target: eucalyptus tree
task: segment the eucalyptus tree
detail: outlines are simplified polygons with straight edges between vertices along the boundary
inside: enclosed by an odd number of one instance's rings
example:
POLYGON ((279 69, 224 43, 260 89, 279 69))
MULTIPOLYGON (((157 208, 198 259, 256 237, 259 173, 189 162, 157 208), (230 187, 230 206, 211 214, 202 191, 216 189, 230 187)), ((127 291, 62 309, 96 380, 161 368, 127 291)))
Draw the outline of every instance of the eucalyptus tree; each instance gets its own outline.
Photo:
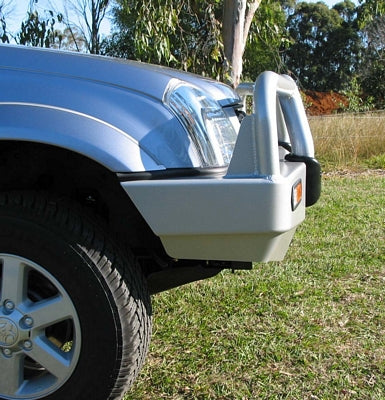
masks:
POLYGON ((113 34, 111 39, 104 48, 107 54, 132 58, 147 62, 171 66, 197 73, 207 73, 211 76, 221 76, 223 57, 222 53, 223 45, 221 38, 221 26, 220 19, 222 8, 220 1, 198 0, 189 2, 173 0, 152 0, 144 2, 133 0, 116 0, 113 12, 117 29, 113 34))
POLYGON ((284 2, 275 0, 263 0, 255 15, 255 19, 250 31, 244 55, 244 68, 243 66, 244 77, 249 80, 253 80, 262 72, 266 70, 271 70, 280 73, 286 72, 286 67, 283 61, 282 54, 287 49, 290 44, 289 36, 287 35, 286 24, 289 4, 285 4, 284 2))
POLYGON ((234 87, 237 87, 240 82, 243 66, 243 57, 246 47, 250 28, 255 14, 262 0, 247 1, 245 0, 224 0, 223 15, 223 40, 225 57, 230 66, 230 71, 231 81, 234 87))
POLYGON ((361 66, 359 71, 361 75, 359 75, 363 91, 368 95, 372 96, 377 107, 383 109, 385 106, 385 15, 375 17, 371 22, 369 22, 366 26, 363 31, 367 45, 363 54, 361 66))
POLYGON ((206 73, 210 76, 223 79, 227 77, 236 87, 242 71, 242 60, 250 28, 255 13, 261 0, 250 1, 242 0, 193 0, 189 1, 171 0, 149 0, 145 2, 140 2, 136 0, 116 0, 114 13, 117 30, 113 35, 112 40, 106 44, 105 49, 108 54, 130 56, 145 61, 168 65, 197 73, 206 73))
POLYGON ((385 0, 359 0, 360 4, 358 8, 358 20, 360 28, 365 28, 365 26, 375 20, 376 18, 385 14, 385 0))
POLYGON ((88 52, 92 54, 100 54, 102 40, 100 32, 101 30, 101 25, 106 16, 110 5, 110 0, 67 0, 63 1, 65 20, 67 27, 67 32, 72 36, 72 43, 76 46, 78 51, 79 51, 85 46, 88 52), (74 21, 71 15, 77 16, 77 21, 74 21))
POLYGON ((57 22, 61 23, 63 18, 60 13, 55 15, 53 11, 47 11, 43 17, 39 15, 38 11, 31 9, 27 12, 27 19, 21 23, 21 27, 15 38, 15 39, 18 44, 39 47, 44 47, 48 48, 53 47, 61 48, 62 32, 56 29, 56 24, 57 22))
POLYGON ((289 71, 299 82, 304 88, 324 91, 346 89, 349 84, 352 74, 356 71, 362 46, 361 39, 358 32, 356 6, 349 0, 345 0, 330 9, 324 2, 312 3, 302 2, 297 4, 293 14, 288 17, 288 31, 292 41, 291 45, 285 53, 285 61, 289 71))
POLYGON ((6 17, 7 11, 6 12, 9 3, 7 3, 3 0, 1 0, 0 3, 0 39, 2 43, 8 43, 9 39, 7 29, 6 17))

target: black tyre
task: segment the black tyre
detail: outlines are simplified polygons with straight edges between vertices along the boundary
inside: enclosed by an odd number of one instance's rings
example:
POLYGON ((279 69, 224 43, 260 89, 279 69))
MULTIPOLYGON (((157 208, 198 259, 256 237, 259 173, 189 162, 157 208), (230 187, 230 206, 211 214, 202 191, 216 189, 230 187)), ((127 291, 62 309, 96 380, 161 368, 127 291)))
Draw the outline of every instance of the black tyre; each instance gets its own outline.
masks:
POLYGON ((103 232, 86 213, 67 201, 31 193, 0 194, 0 399, 96 400, 119 399, 136 378, 146 355, 151 331, 151 311, 150 300, 143 277, 132 256, 120 250, 104 237, 103 232))

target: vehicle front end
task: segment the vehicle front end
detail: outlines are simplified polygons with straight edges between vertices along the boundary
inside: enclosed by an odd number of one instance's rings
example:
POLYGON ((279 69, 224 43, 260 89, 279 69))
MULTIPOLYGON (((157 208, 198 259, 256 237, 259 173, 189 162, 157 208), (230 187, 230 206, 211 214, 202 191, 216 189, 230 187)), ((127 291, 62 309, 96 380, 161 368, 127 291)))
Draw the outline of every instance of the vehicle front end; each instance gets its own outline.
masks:
POLYGON ((84 399, 85 393, 94 400, 121 399, 137 377, 148 349, 151 333, 151 295, 187 283, 212 276, 226 268, 250 268, 253 261, 282 260, 297 227, 305 219, 305 207, 314 204, 320 195, 320 167, 314 156, 313 141, 298 89, 290 78, 269 72, 262 74, 255 83, 240 87, 239 94, 221 83, 161 67, 94 56, 0 44, 0 399, 84 399), (243 96, 253 96, 253 111, 246 115, 242 108, 243 96))
MULTIPOLYGON (((173 171, 173 176, 168 178, 168 172, 150 175, 147 181, 130 175, 122 176, 122 185, 152 229, 160 238, 168 254, 173 258, 208 260, 243 261, 265 261, 280 260, 284 257, 297 226, 305 219, 305 207, 316 203, 320 193, 320 167, 314 156, 313 140, 299 93, 294 81, 288 77, 266 72, 259 77, 252 89, 254 104, 252 113, 243 118, 238 132, 219 102, 197 87, 173 80, 165 92, 164 103, 189 133, 194 151, 200 161, 200 168, 193 168, 195 174, 185 170, 173 171)), ((240 110, 232 104, 233 117, 240 110)))

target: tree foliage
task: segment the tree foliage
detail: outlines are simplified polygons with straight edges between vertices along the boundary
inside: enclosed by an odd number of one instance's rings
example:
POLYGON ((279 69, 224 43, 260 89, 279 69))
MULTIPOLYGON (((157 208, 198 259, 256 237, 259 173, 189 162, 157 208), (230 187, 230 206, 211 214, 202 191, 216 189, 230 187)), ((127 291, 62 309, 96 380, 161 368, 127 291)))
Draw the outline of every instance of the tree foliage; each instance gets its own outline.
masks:
POLYGON ((360 5, 357 10, 358 12, 358 22, 361 29, 365 28, 365 26, 375 20, 376 18, 385 14, 385 0, 360 0, 360 5))
POLYGON ((324 2, 312 3, 301 2, 297 4, 294 13, 288 17, 288 31, 293 42, 285 54, 285 59, 288 70, 299 82, 304 88, 318 90, 342 90, 349 85, 350 77, 356 70, 362 42, 358 33, 356 17, 355 6, 350 0, 346 0, 329 9, 324 2))
POLYGON ((5 10, 6 10, 7 5, 4 1, 0 1, 0 39, 2 43, 9 43, 9 39, 7 31, 6 16, 5 10))
POLYGON ((291 44, 286 29, 286 21, 287 17, 286 9, 288 5, 276 0, 264 0, 259 7, 255 15, 255 22, 251 28, 251 32, 246 47, 244 59, 244 78, 254 80, 260 73, 266 70, 270 70, 278 72, 286 72, 286 67, 283 61, 282 53, 291 44))
POLYGON ((175 0, 155 0, 144 2, 140 2, 133 0, 117 0, 113 11, 117 28, 110 41, 105 44, 105 52, 109 54, 127 57, 153 63, 167 65, 198 73, 204 73, 205 71, 214 76, 220 75, 223 61, 222 44, 220 28, 221 0, 199 0, 187 2, 182 2, 175 0))
POLYGON ((367 46, 364 52, 360 69, 360 78, 362 83, 362 87, 365 93, 374 97, 377 107, 382 108, 385 106, 385 15, 378 16, 369 23, 367 25, 364 31, 367 44, 367 46))
POLYGON ((22 45, 28 45, 38 47, 54 47, 57 45, 59 48, 62 38, 61 32, 55 29, 56 22, 62 22, 62 14, 54 15, 54 11, 48 11, 46 17, 42 19, 39 16, 38 12, 30 10, 28 12, 26 21, 22 22, 20 31, 17 36, 16 41, 22 45))

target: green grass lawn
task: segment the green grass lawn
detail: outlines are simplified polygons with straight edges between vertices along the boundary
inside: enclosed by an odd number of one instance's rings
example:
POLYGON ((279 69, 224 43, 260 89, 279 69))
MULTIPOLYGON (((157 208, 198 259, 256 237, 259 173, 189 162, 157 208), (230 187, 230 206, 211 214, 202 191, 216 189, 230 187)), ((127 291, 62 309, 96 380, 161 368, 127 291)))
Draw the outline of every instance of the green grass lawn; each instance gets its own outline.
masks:
POLYGON ((279 263, 255 264, 253 271, 225 272, 212 279, 188 285, 154 297, 154 329, 152 343, 147 362, 137 382, 126 396, 126 400, 154 399, 229 399, 385 399, 385 175, 342 176, 324 176, 322 198, 316 205, 308 209, 306 222, 299 228, 285 260, 279 263))

